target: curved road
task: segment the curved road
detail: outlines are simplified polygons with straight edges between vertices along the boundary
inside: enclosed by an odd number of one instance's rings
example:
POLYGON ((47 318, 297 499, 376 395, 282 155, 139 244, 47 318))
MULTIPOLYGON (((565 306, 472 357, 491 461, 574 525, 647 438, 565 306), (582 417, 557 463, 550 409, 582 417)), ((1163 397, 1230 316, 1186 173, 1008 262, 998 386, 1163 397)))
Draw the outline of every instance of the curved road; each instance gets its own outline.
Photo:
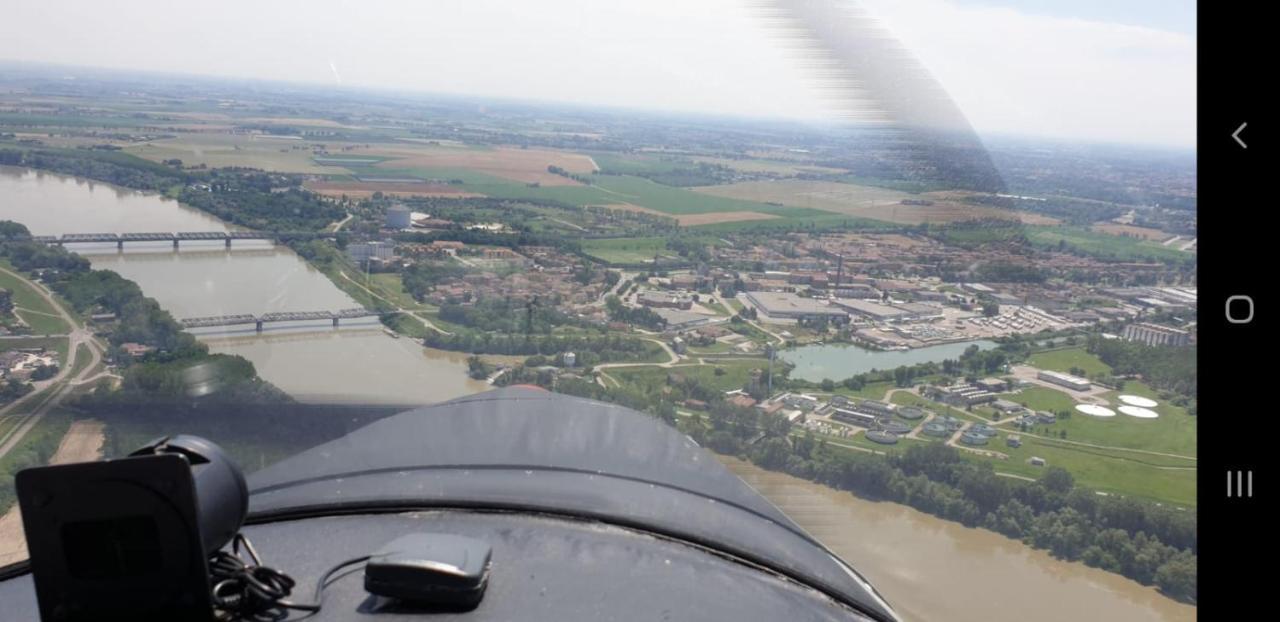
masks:
POLYGON ((55 377, 36 384, 35 390, 0 409, 0 415, 5 415, 30 403, 37 403, 36 407, 14 428, 0 440, 0 457, 4 456, 17 445, 28 432, 79 383, 92 374, 97 374, 102 358, 102 348, 94 338, 92 331, 77 325, 76 319, 59 303, 52 293, 40 284, 32 282, 22 275, 1 267, 0 271, 29 284, 72 329, 68 335, 69 345, 67 359, 55 377), (89 353, 90 361, 71 382, 66 382, 76 365, 76 357, 80 345, 84 345, 89 353), (38 400, 51 391, 52 395, 42 401, 38 400))

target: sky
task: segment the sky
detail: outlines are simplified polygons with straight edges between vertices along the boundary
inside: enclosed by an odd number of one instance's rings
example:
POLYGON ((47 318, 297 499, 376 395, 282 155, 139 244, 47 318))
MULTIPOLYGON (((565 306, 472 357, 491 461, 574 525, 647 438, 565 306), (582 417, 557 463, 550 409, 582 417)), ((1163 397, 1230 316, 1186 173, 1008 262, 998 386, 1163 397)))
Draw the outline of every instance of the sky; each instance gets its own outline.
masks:
MULTIPOLYGON (((166 0, 43 0, 9 5, 0 24, 0 60, 34 62, 484 96, 742 116, 833 119, 840 109, 799 51, 772 27, 754 0, 230 0, 181 6, 166 0)), ((856 3, 908 49, 947 91, 980 134, 1044 137, 1089 142, 1195 147, 1195 0, 862 0, 856 3)))

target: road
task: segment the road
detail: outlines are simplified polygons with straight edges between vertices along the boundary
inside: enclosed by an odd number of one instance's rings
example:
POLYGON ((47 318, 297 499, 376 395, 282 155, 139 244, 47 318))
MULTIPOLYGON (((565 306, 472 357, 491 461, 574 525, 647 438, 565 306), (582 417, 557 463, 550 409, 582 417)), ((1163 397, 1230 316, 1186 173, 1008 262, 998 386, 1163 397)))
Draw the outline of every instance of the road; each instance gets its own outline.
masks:
POLYGON ((92 375, 98 374, 102 358, 102 347, 94 338, 92 331, 78 325, 77 321, 43 285, 30 281, 21 275, 0 266, 0 271, 28 283, 73 330, 68 335, 69 346, 66 360, 55 377, 35 385, 35 390, 0 409, 0 415, 16 412, 24 419, 0 441, 0 457, 4 456, 18 444, 28 432, 76 386, 76 381, 82 381, 92 375), (91 360, 71 382, 66 382, 76 366, 76 358, 81 345, 85 345, 91 360), (29 413, 21 413, 22 408, 30 404, 37 404, 29 413), (47 395, 49 391, 53 392, 51 396, 47 395))
POLYGON ((680 361, 680 357, 663 341, 655 339, 644 339, 660 346, 665 351, 669 358, 668 362, 660 363, 644 363, 640 362, 626 363, 611 363, 599 364, 594 367, 597 371, 607 369, 633 367, 654 366, 668 368, 672 367, 680 361))
POLYGON ((330 225, 332 232, 338 232, 353 218, 353 214, 348 213, 344 219, 330 225))

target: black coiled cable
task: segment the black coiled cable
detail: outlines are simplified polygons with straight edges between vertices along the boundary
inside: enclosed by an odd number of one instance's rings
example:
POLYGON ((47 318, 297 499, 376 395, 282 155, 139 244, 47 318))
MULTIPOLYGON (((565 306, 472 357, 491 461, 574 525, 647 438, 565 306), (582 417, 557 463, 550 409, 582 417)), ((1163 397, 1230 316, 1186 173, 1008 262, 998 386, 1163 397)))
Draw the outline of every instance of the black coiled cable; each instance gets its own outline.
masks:
POLYGON ((313 603, 298 603, 287 600, 297 583, 293 578, 281 571, 262 565, 260 558, 250 542, 243 534, 237 533, 233 539, 231 551, 219 551, 209 561, 212 601, 215 608, 231 615, 237 620, 282 620, 289 609, 314 612, 320 610, 322 592, 330 577, 339 569, 368 560, 367 556, 350 559, 332 567, 322 575, 316 585, 313 603), (248 561, 241 556, 241 549, 249 556, 248 561))

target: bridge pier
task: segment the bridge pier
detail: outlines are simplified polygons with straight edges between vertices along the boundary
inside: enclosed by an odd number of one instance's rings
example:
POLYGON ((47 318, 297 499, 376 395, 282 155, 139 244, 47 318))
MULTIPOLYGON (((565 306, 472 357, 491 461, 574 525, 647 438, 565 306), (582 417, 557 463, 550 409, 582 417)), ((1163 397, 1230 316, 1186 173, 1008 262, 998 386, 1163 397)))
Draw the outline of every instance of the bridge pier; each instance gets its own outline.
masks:
POLYGON ((173 248, 175 251, 179 249, 179 238, 175 237, 172 239, 173 248))
POLYGON ((339 327, 339 318, 335 316, 335 317, 332 318, 332 325, 335 329, 339 327))
POLYGON ((225 248, 230 249, 232 245, 232 238, 228 236, 228 237, 225 238, 225 248))
POLYGON ((255 321, 256 326, 255 327, 257 333, 263 333, 264 321, 260 319, 255 321))
POLYGON ((123 251, 124 243, 124 239, 119 239, 121 240, 117 240, 117 245, 118 251, 123 251))

